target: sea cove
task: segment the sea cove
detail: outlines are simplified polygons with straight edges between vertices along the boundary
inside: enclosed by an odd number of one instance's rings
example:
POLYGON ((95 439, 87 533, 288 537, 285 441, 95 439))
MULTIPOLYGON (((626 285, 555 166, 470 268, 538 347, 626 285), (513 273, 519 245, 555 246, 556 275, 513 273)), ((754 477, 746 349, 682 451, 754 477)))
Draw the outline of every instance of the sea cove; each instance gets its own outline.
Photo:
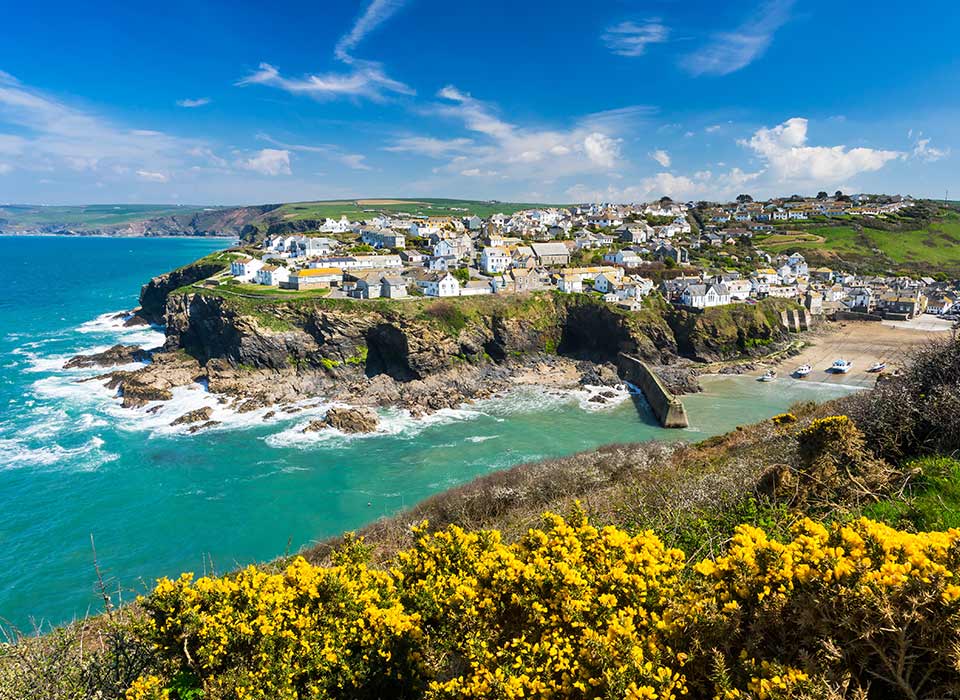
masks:
MULTIPOLYGON (((112 314, 135 306, 140 286, 146 279, 229 244, 215 239, 1 238, 0 247, 7 272, 7 292, 0 302, 0 492, 0 617, 25 626, 31 616, 58 623, 98 608, 89 535, 95 536, 98 559, 113 584, 125 588, 125 600, 148 587, 157 576, 215 569, 222 572, 244 563, 265 560, 412 505, 425 497, 488 472, 532 460, 573 453, 610 443, 653 439, 696 440, 778 413, 799 400, 825 400, 849 392, 845 387, 781 380, 766 385, 744 377, 705 377, 703 393, 685 397, 692 428, 681 432, 660 430, 645 404, 623 394, 615 405, 596 409, 585 392, 552 392, 527 389, 415 420, 398 410, 384 410, 378 433, 352 438, 331 432, 303 435, 302 426, 325 410, 322 401, 307 402, 303 411, 264 419, 265 410, 241 415, 222 411, 223 425, 194 436, 169 425, 169 418, 120 408, 108 392, 96 384, 76 381, 97 371, 60 369, 70 355, 120 342, 148 346, 162 341, 162 333, 149 327, 126 328, 112 314), (36 275, 36 260, 44 260, 45 276, 36 275)), ((185 410, 210 400, 200 388, 179 392, 173 401, 185 410)))

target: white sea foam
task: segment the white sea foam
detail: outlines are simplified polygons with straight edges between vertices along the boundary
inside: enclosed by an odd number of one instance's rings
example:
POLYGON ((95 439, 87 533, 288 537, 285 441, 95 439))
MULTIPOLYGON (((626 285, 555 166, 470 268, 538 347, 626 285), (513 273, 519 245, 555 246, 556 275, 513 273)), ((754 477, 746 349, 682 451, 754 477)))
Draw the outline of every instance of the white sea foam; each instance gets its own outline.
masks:
POLYGON ((46 444, 42 447, 32 447, 20 439, 0 439, 0 469, 56 466, 74 471, 91 471, 117 459, 118 455, 103 450, 104 440, 98 436, 93 436, 85 443, 77 447, 66 448, 54 442, 46 444))
POLYGON ((153 326, 124 326, 124 322, 131 316, 122 310, 103 314, 78 326, 76 330, 81 333, 89 334, 93 333, 112 336, 120 342, 139 345, 150 348, 162 345, 165 339, 165 335, 153 326))
MULTIPOLYGON (((429 427, 454 422, 474 419, 484 415, 481 411, 464 408, 453 409, 447 408, 419 418, 413 417, 408 410, 390 408, 379 410, 379 422, 376 430, 369 433, 348 434, 331 428, 303 433, 304 429, 310 421, 301 421, 278 433, 265 437, 265 443, 274 448, 287 448, 308 449, 321 445, 342 446, 357 440, 370 439, 387 436, 392 436, 401 439, 411 439, 429 427)), ((332 407, 339 404, 318 405, 311 413, 322 414, 332 407)))
POLYGON ((476 443, 482 443, 487 441, 496 439, 500 437, 499 435, 487 435, 483 436, 472 436, 465 439, 467 442, 476 443))

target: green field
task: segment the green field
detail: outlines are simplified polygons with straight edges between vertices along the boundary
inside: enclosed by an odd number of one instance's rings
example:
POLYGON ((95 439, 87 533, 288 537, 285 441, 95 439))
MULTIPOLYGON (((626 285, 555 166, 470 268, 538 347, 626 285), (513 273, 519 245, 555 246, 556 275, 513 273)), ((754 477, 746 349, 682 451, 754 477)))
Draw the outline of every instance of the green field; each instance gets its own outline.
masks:
POLYGON ((358 219, 375 216, 382 213, 428 216, 449 216, 458 217, 476 215, 485 218, 497 213, 509 214, 526 209, 558 205, 551 205, 531 203, 513 203, 484 201, 428 198, 422 199, 383 199, 342 200, 288 203, 270 213, 270 217, 282 220, 293 220, 331 218, 338 218, 344 215, 351 219, 358 219))
POLYGON ((855 222, 848 225, 792 224, 772 234, 755 238, 756 245, 775 253, 803 252, 813 263, 831 265, 845 263, 867 272, 907 272, 931 274, 942 272, 949 274, 960 274, 960 216, 954 211, 942 210, 933 220, 917 221, 905 217, 895 221, 891 228, 922 224, 923 228, 909 228, 894 230, 884 230, 855 222))

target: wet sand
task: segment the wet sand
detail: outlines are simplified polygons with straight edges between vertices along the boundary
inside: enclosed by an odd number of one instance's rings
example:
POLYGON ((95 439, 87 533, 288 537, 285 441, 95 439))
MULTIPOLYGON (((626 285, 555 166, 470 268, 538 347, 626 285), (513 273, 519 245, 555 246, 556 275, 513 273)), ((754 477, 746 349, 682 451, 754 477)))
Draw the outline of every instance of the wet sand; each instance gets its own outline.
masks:
MULTIPOLYGON (((934 339, 948 337, 951 323, 934 323, 932 317, 920 317, 924 322, 888 323, 844 321, 830 324, 820 331, 805 338, 808 344, 799 355, 780 362, 777 367, 780 377, 789 377, 796 368, 804 364, 810 364, 814 370, 805 378, 797 381, 820 382, 869 388, 874 386, 877 374, 866 372, 876 362, 887 362, 886 372, 891 372, 904 364, 912 348, 934 339), (845 359, 852 362, 852 368, 847 374, 835 373, 828 371, 836 359, 845 359)), ((769 367, 761 367, 747 374, 758 376, 764 373, 769 367)))

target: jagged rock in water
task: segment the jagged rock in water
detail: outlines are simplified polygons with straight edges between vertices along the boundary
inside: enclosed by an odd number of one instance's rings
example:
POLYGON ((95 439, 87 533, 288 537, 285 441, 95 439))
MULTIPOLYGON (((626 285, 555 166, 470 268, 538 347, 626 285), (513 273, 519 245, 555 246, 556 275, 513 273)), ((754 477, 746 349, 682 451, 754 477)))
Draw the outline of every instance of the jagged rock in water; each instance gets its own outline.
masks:
POLYGON ((324 426, 333 428, 345 433, 366 433, 376 430, 378 423, 377 414, 369 408, 355 407, 336 407, 328 410, 323 422, 324 426))
POLYGON ((198 432, 212 427, 221 424, 221 421, 209 420, 201 424, 191 426, 188 430, 189 433, 193 434, 198 432))
POLYGON ((117 344, 102 352, 85 355, 76 355, 65 363, 64 369, 99 367, 111 367, 149 360, 151 356, 150 352, 137 345, 129 345, 117 344))
POLYGON ((188 412, 182 415, 178 418, 171 422, 171 426, 194 423, 198 423, 202 421, 209 421, 212 415, 212 408, 208 407, 205 407, 188 412))

